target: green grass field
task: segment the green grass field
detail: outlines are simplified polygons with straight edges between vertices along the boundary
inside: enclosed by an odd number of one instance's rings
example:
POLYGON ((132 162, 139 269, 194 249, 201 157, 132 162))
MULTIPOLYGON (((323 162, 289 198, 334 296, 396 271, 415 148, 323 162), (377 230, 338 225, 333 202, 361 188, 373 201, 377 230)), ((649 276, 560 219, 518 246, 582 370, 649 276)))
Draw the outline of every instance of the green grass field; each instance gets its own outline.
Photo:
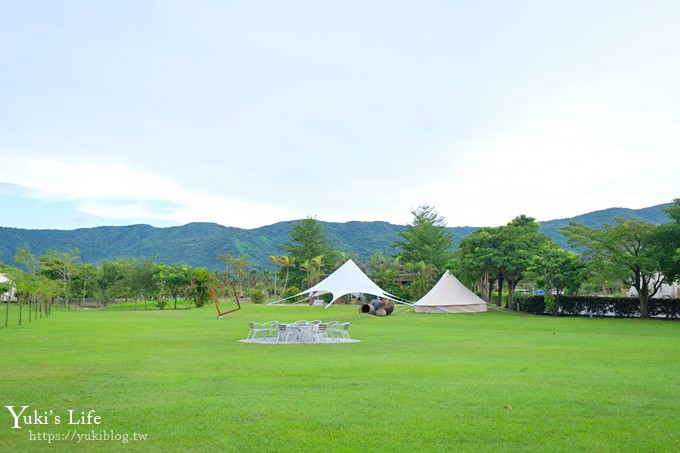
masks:
POLYGON ((631 319, 591 319, 557 318, 500 312, 471 315, 428 315, 405 311, 384 318, 358 314, 356 307, 260 306, 245 304, 242 310, 217 319, 214 306, 191 310, 107 311, 54 311, 50 318, 0 329, 0 443, 3 451, 313 451, 680 451, 680 432, 677 406, 680 401, 680 323, 631 319), (351 321, 350 333, 359 343, 307 345, 263 345, 238 342, 248 334, 247 321, 288 321, 307 319, 351 321), (18 430, 7 406, 30 406, 22 415, 46 415, 47 424, 26 424, 18 430), (101 424, 68 424, 71 409, 75 419, 94 410, 101 424))

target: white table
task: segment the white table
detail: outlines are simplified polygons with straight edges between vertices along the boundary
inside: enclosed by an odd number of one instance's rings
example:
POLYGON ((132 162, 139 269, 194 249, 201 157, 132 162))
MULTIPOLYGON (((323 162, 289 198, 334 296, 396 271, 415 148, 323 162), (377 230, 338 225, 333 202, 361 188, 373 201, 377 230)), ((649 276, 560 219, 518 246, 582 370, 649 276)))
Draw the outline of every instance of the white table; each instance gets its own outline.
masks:
POLYGON ((289 343, 310 343, 315 342, 315 337, 313 333, 315 326, 311 324, 307 324, 305 325, 286 325, 286 329, 288 333, 288 336, 286 342, 289 343))

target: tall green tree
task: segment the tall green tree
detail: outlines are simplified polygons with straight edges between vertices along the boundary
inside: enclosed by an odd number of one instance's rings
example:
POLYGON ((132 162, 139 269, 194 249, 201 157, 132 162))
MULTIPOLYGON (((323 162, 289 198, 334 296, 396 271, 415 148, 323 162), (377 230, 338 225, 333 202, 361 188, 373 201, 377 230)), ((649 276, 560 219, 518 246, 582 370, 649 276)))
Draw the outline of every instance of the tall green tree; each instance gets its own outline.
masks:
MULTIPOLYGON (((323 256, 325 261, 320 270, 322 276, 327 270, 326 263, 333 263, 337 252, 331 243, 325 226, 313 217, 308 217, 293 225, 290 234, 290 239, 280 248, 286 252, 295 263, 303 263, 308 260, 310 261, 319 256, 323 256)), ((302 285, 304 280, 307 276, 306 272, 299 269, 290 268, 286 268, 290 273, 290 280, 296 285, 302 285)))
POLYGON ((375 283, 387 292, 406 298, 410 297, 408 293, 402 292, 400 279, 399 276, 405 272, 404 267, 400 262, 400 257, 387 257, 384 252, 379 251, 374 253, 370 258, 367 265, 368 274, 375 283))
POLYGON ((35 274, 38 272, 40 264, 38 257, 30 251, 30 247, 27 245, 18 248, 16 253, 14 257, 15 262, 24 266, 25 270, 31 274, 35 274))
POLYGON ((417 263, 410 263, 407 267, 408 272, 413 277, 408 288, 411 300, 418 300, 428 292, 434 285, 438 276, 438 272, 434 265, 421 261, 417 263))
POLYGON ((324 256, 323 255, 319 255, 311 259, 307 260, 300 264, 300 270, 306 273, 306 277, 303 279, 303 283, 309 286, 313 286, 321 280, 321 271, 324 264, 323 260, 324 256))
POLYGON ((244 297, 243 285, 244 279, 247 273, 247 269, 250 265, 248 258, 248 256, 244 254, 237 258, 233 259, 231 265, 237 280, 239 287, 239 296, 244 297))
POLYGON ((55 279, 57 278, 61 280, 65 305, 69 307, 69 293, 71 282, 79 268, 77 263, 80 258, 80 253, 77 247, 68 252, 61 252, 54 250, 50 250, 44 255, 40 257, 41 273, 55 279))
MULTIPOLYGON (((280 296, 282 297, 286 290, 288 284, 290 272, 291 269, 297 267, 293 258, 287 255, 271 255, 270 258, 274 263, 276 267, 280 269, 279 273, 283 273, 285 275, 280 278, 283 278, 284 280, 282 288, 280 292, 280 296)), ((276 280, 276 274, 275 277, 276 280)))
POLYGON ((519 282, 523 280, 526 272, 532 264, 534 258, 549 238, 538 232, 538 224, 533 218, 522 215, 517 217, 504 226, 492 228, 483 228, 476 231, 462 240, 458 251, 459 265, 468 275, 481 279, 486 301, 490 299, 491 282, 497 281, 498 287, 496 304, 500 306, 504 285, 508 286, 508 309, 515 309, 514 296, 515 289, 519 282))
POLYGON ((433 206, 422 205, 411 211, 414 220, 406 229, 398 234, 401 239, 396 241, 391 247, 397 249, 403 263, 417 263, 422 262, 432 265, 440 275, 453 258, 453 235, 447 227, 444 217, 439 215, 433 206))
MULTIPOLYGON (((500 257, 500 240, 497 228, 487 228, 479 229, 462 239, 456 252, 457 260, 455 266, 462 279, 468 282, 478 281, 482 289, 483 298, 487 302, 491 302, 492 286, 497 279, 502 279, 500 257)), ((501 291, 496 302, 497 306, 501 306, 501 291)))
POLYGON ((84 305, 85 300, 94 290, 93 286, 97 279, 99 270, 95 265, 88 263, 83 263, 78 266, 78 270, 75 275, 73 283, 81 297, 81 306, 84 305))
POLYGON ((662 272, 662 263, 664 251, 656 239, 657 225, 635 219, 626 220, 618 219, 616 225, 604 224, 602 228, 592 228, 573 222, 561 230, 572 245, 580 248, 584 257, 597 271, 616 275, 627 284, 634 287, 637 291, 640 305, 640 316, 647 319, 650 315, 649 310, 649 301, 658 291, 666 279, 662 272))
POLYGON ((153 259, 132 259, 128 272, 129 286, 132 294, 135 299, 135 310, 137 306, 137 300, 141 299, 144 303, 144 308, 147 309, 147 300, 151 297, 157 295, 159 290, 158 280, 153 277, 159 272, 158 266, 153 259))
POLYGON ((538 232, 539 225, 534 218, 520 215, 503 227, 497 229, 498 235, 498 247, 499 255, 497 261, 502 277, 508 285, 508 309, 515 309, 514 293, 518 283, 522 281, 527 270, 531 265, 535 256, 541 249, 548 239, 545 235, 538 232))
POLYGON ((660 256, 661 271, 669 282, 680 280, 680 198, 673 200, 673 203, 666 211, 671 219, 671 222, 664 224, 658 226, 653 239, 657 245, 657 247, 663 251, 660 256))
POLYGON ((97 287, 99 293, 102 300, 107 301, 113 301, 116 299, 126 297, 128 294, 127 286, 128 280, 127 280, 129 261, 122 259, 110 261, 106 261, 102 262, 100 271, 98 272, 97 287))
POLYGON ((529 278, 533 280, 539 287, 543 287, 549 295, 554 288, 555 292, 555 300, 552 306, 546 307, 549 312, 555 313, 559 304, 559 299, 562 294, 567 292, 574 293, 579 289, 584 276, 585 264, 580 257, 576 253, 562 249, 555 241, 549 239, 540 250, 527 270, 529 278))
POLYGON ((189 276, 190 284, 189 288, 190 294, 194 301, 196 307, 200 307, 204 306, 210 296, 209 293, 210 287, 214 285, 218 282, 216 275, 205 268, 194 268, 190 270, 189 276))
POLYGON ((192 284, 192 279, 191 270, 186 266, 169 266, 162 264, 159 267, 158 272, 154 277, 158 282, 162 291, 173 298, 174 302, 174 309, 177 309, 177 300, 179 296, 188 291, 192 284))

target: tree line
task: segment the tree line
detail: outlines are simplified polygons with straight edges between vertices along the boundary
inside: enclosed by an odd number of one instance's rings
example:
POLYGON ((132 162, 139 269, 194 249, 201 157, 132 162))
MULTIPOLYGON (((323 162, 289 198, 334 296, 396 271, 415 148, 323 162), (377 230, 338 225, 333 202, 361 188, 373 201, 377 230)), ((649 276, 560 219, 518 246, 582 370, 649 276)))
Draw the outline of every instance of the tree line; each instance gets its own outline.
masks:
POLYGON ((105 306, 118 301, 135 301, 134 308, 148 308, 149 302, 162 309, 170 305, 176 310, 179 300, 188 299, 199 308, 209 300, 210 287, 226 282, 233 286, 238 295, 259 303, 268 298, 284 298, 313 285, 351 258, 384 290, 408 300, 417 300, 431 288, 446 269, 450 269, 459 279, 478 292, 487 301, 516 310, 516 290, 527 281, 556 295, 611 291, 626 285, 635 287, 640 301, 641 317, 649 316, 648 303, 663 283, 675 281, 680 274, 680 199, 676 199, 667 211, 672 221, 662 225, 636 220, 618 220, 601 228, 591 228, 573 222, 561 230, 575 251, 562 249, 554 240, 539 232, 536 220, 522 214, 503 226, 479 229, 462 239, 457 250, 453 251, 453 236, 444 219, 432 206, 424 205, 412 210, 412 221, 388 250, 375 253, 362 264, 353 253, 338 250, 332 246, 325 226, 311 216, 292 226, 289 239, 280 249, 285 253, 270 256, 270 269, 253 269, 247 254, 236 255, 231 250, 215 253, 215 259, 222 263, 221 271, 211 271, 206 268, 158 263, 151 259, 120 258, 95 264, 81 262, 79 250, 61 251, 51 250, 40 256, 33 255, 27 245, 18 249, 13 260, 21 266, 1 265, 0 270, 11 282, 0 283, 0 293, 9 292, 9 286, 13 286, 17 304, 35 314, 49 313, 49 307, 56 302, 62 307, 105 306))

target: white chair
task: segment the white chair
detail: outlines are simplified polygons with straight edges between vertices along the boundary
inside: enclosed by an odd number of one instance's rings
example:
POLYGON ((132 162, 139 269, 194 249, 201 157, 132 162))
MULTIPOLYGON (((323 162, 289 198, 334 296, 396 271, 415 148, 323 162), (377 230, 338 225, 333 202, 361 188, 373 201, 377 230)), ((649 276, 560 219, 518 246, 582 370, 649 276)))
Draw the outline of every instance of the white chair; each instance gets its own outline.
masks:
POLYGON ((279 321, 270 321, 270 322, 263 324, 269 329, 268 334, 269 338, 273 340, 273 339, 278 338, 279 325, 279 321))
POLYGON ((320 323, 313 332, 314 341, 318 343, 322 341, 327 342, 328 340, 327 324, 320 323))
POLYGON ((348 331, 349 326, 350 322, 346 322, 341 324, 336 328, 336 332, 339 338, 340 338, 344 341, 350 341, 350 337, 348 331))
POLYGON ((249 340, 256 340, 258 335, 263 339, 265 339, 270 329, 262 324, 253 322, 248 322, 250 329, 247 338, 249 340))
POLYGON ((337 329, 338 321, 331 321, 327 323, 326 324, 326 328, 327 336, 326 340, 328 341, 328 337, 329 338, 335 339, 337 336, 337 329))
POLYGON ((287 325, 285 324, 278 324, 278 328, 277 343, 278 343, 282 342, 287 343, 290 333, 290 332, 287 325))

